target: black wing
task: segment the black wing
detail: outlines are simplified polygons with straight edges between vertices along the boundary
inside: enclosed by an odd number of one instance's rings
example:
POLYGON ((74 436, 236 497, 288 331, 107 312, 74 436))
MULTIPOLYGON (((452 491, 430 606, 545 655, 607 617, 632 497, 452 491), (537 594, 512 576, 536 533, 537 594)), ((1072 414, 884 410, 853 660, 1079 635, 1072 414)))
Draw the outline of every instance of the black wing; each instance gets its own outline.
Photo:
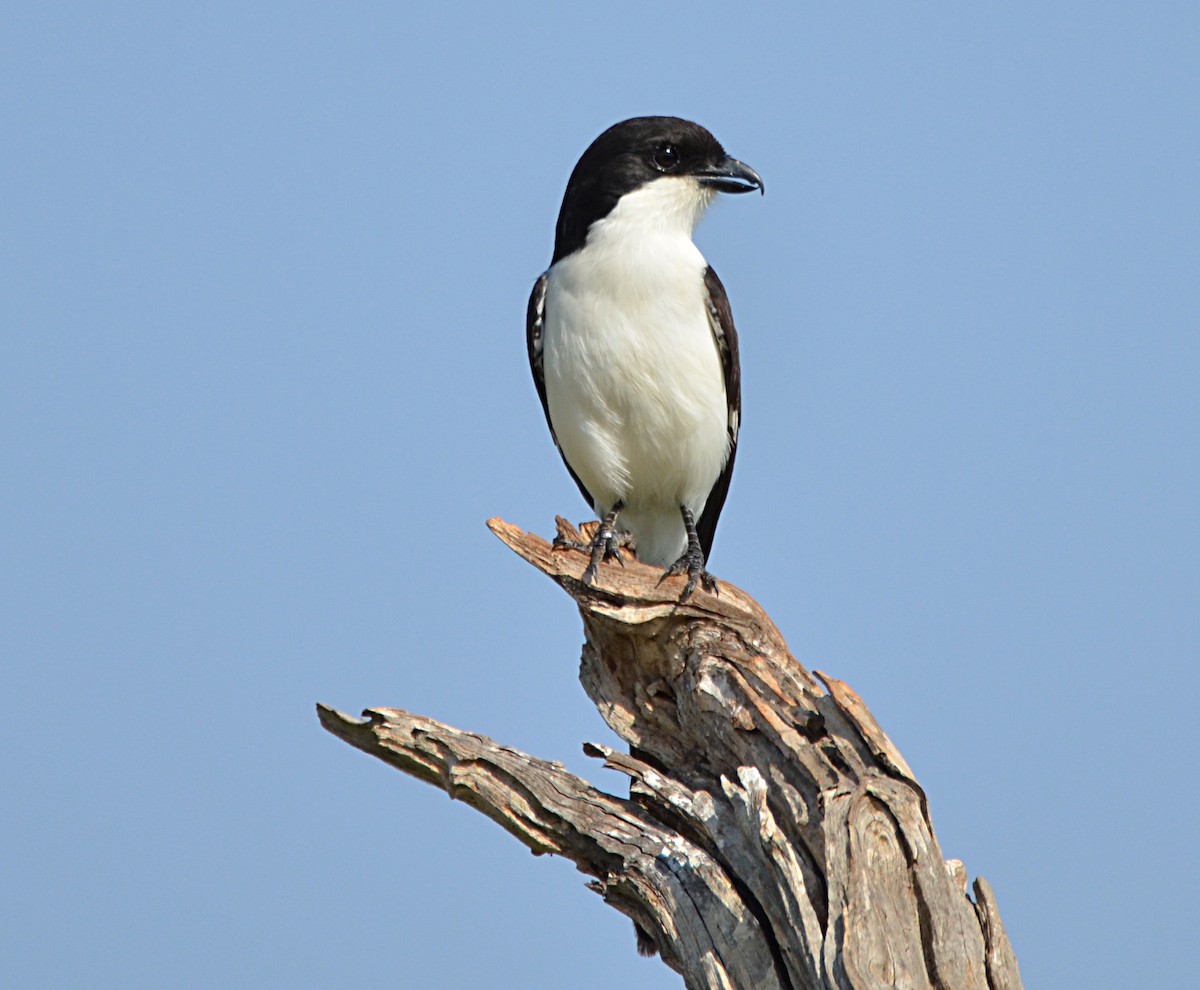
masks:
POLYGON ((735 458, 741 414, 740 369, 737 335, 728 298, 723 285, 713 269, 708 267, 704 276, 711 327, 722 361, 728 412, 729 456, 721 473, 709 494, 704 510, 696 524, 697 531, 706 561, 710 554, 718 519, 728 492, 735 458))
POLYGON ((594 500, 563 454, 556 437, 548 408, 543 363, 543 334, 546 291, 548 273, 543 273, 535 283, 528 303, 526 333, 528 356, 536 390, 540 400, 551 435, 568 471, 578 487, 589 507, 595 508, 594 500))

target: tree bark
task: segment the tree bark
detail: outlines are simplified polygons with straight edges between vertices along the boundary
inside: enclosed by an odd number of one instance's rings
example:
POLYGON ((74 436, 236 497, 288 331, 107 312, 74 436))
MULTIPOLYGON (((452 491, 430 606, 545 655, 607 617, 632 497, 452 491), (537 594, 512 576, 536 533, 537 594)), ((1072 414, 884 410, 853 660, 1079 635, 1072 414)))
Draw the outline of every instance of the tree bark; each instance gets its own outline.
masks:
MULTIPOLYGON (((609 795, 554 764, 424 717, 393 709, 368 709, 365 722, 318 705, 322 725, 345 741, 449 792, 491 817, 535 852, 564 855, 595 880, 588 885, 635 922, 641 949, 657 950, 691 990, 816 990, 822 988, 945 990, 1021 990, 1018 966, 986 880, 976 879, 971 900, 962 863, 942 860, 925 795, 905 761, 850 687, 820 671, 811 674, 791 656, 779 631, 751 597, 723 581, 716 596, 699 589, 687 603, 678 602, 682 577, 659 583, 660 571, 634 561, 602 566, 597 588, 580 583, 585 558, 496 519, 488 526, 510 548, 558 583, 577 603, 585 625, 580 680, 607 723, 631 747, 628 754, 586 743, 584 751, 631 778, 629 799, 609 795)), ((580 537, 560 518, 560 534, 580 537)))

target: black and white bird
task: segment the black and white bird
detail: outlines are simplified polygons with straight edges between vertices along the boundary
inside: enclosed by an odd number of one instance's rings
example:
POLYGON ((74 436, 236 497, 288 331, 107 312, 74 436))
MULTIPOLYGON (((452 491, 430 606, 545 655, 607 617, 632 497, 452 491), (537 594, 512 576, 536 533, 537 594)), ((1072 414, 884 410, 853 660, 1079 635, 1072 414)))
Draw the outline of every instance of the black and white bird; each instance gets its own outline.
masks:
POLYGON ((714 593, 718 588, 706 565, 734 464, 741 407, 738 344, 728 299, 720 280, 692 241, 694 228, 718 192, 764 191, 756 171, 729 156, 708 129, 684 119, 660 116, 632 118, 610 127, 587 148, 571 174, 559 214, 551 266, 535 283, 527 313, 527 344, 532 372, 550 430, 571 476, 601 521, 582 581, 594 584, 602 560, 617 559, 631 534, 640 560, 666 568, 664 575, 687 574, 681 601, 689 598, 698 582, 714 593))

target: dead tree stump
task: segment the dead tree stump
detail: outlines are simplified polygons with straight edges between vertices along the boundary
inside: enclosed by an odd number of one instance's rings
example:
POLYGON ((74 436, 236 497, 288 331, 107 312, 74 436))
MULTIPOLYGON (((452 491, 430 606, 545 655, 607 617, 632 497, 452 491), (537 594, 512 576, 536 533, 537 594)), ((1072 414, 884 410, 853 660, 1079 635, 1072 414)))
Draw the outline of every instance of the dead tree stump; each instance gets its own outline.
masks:
POLYGON ((556 581, 578 604, 586 630, 579 679, 608 724, 631 747, 628 754, 589 744, 584 750, 631 778, 630 798, 610 796, 554 764, 423 717, 392 709, 368 709, 364 722, 319 705, 320 722, 336 736, 414 776, 439 785, 496 821, 535 852, 566 856, 594 880, 589 886, 635 922, 643 949, 657 950, 691 990, 816 990, 822 988, 945 990, 1017 990, 1021 985, 1017 963, 986 881, 977 878, 970 898, 963 864, 942 859, 925 795, 908 766, 857 695, 845 683, 817 671, 815 677, 793 658, 774 624, 747 594, 723 582, 718 596, 699 590, 685 605, 678 602, 680 578, 658 584, 659 570, 635 562, 602 567, 598 588, 581 585, 583 558, 497 519, 488 527, 515 552, 556 581))

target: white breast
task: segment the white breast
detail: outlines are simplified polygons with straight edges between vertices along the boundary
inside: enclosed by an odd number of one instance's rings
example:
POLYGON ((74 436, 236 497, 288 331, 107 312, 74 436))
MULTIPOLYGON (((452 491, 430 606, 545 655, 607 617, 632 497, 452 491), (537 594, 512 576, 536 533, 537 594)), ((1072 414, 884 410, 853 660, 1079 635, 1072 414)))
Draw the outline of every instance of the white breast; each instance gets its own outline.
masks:
POLYGON ((603 516, 618 500, 624 503, 619 525, 635 534, 640 559, 666 567, 678 557, 687 542, 678 508, 684 504, 698 517, 728 457, 727 408, 721 359, 710 326, 703 279, 706 262, 691 240, 691 231, 712 194, 687 179, 660 179, 623 198, 610 215, 592 226, 586 247, 551 267, 547 288, 544 329, 544 371, 550 418, 565 458, 595 499, 594 511, 603 516))

